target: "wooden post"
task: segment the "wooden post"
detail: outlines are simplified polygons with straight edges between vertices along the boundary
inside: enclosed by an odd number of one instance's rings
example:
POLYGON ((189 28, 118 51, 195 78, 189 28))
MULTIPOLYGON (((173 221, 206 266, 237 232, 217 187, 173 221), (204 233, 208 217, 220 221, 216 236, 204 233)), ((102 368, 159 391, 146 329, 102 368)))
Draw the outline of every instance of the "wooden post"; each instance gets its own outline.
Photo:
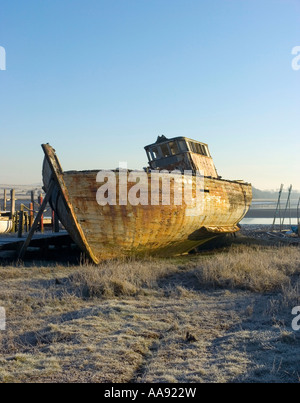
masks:
POLYGON ((59 225, 59 221, 58 216, 56 212, 54 212, 54 231, 55 233, 59 233, 60 229, 59 225))
POLYGON ((3 208, 4 206, 4 211, 8 210, 7 209, 7 191, 8 190, 4 189, 4 204, 3 208))
POLYGON ((15 191, 13 188, 11 191, 11 201, 10 216, 11 220, 12 218, 13 224, 13 232, 16 232, 17 218, 15 206, 16 199, 15 196, 15 191))
POLYGON ((29 229, 29 217, 28 212, 24 212, 24 232, 28 233, 29 229))
POLYGON ((32 209, 33 211, 35 208, 35 204, 34 191, 31 191, 31 202, 33 206, 32 209))
POLYGON ((55 233, 59 233, 59 222, 58 217, 55 211, 53 209, 52 211, 52 231, 55 233))
POLYGON ((33 225, 29 233, 27 238, 22 247, 19 254, 19 259, 23 259, 24 256, 33 236, 36 229, 39 223, 44 211, 53 191, 55 184, 56 183, 52 180, 49 187, 48 191, 37 215, 33 225))
MULTIPOLYGON (((40 229, 43 234, 44 232, 44 216, 42 213, 40 220, 40 229)), ((43 197, 41 193, 38 200, 40 207, 43 203, 43 197)))
POLYGON ((23 206, 21 206, 19 214, 19 221, 18 234, 18 238, 22 238, 23 229, 24 223, 24 211, 23 206))
POLYGON ((52 232, 54 232, 54 218, 55 214, 54 210, 52 210, 51 219, 51 224, 52 232))
POLYGON ((31 201, 30 206, 30 211, 29 224, 29 228, 31 228, 33 226, 34 218, 33 204, 31 201))
POLYGON ((11 191, 11 209, 10 214, 11 212, 11 219, 14 215, 16 210, 15 209, 15 201, 16 203, 15 195, 15 191, 13 188, 11 191))

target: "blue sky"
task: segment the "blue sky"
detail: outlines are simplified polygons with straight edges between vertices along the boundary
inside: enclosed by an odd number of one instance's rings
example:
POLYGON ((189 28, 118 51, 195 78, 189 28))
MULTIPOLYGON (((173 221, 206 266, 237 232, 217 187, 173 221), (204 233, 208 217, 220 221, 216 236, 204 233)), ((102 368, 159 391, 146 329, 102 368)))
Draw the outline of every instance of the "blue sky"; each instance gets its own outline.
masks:
POLYGON ((141 168, 147 164, 143 146, 155 141, 160 133, 170 137, 183 135, 208 143, 219 173, 225 178, 246 180, 263 189, 277 188, 281 183, 300 189, 299 163, 300 159, 300 72, 292 69, 292 49, 300 44, 300 0, 25 0, 0 0, 0 45, 7 50, 7 71, 0 71, 0 134, 1 138, 0 183, 25 184, 41 182, 42 151, 39 145, 47 141, 56 148, 64 170, 115 168, 120 161, 128 161, 128 167, 141 168))

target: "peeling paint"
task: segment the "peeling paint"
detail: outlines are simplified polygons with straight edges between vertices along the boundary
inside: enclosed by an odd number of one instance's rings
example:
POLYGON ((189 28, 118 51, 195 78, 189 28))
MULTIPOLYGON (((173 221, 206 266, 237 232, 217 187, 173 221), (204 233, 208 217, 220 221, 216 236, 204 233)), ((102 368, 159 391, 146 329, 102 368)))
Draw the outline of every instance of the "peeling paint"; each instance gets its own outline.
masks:
MULTIPOLYGON (((102 260, 127 256, 140 256, 151 255, 168 256, 177 255, 188 252, 198 246, 224 233, 232 233, 239 230, 238 223, 243 219, 249 208, 252 200, 252 187, 248 184, 236 181, 226 181, 219 178, 205 177, 205 191, 203 195, 204 204, 200 214, 187 214, 187 207, 184 203, 180 206, 172 205, 168 206, 156 205, 151 205, 151 191, 149 193, 149 206, 133 206, 129 204, 122 206, 101 206, 97 203, 96 195, 99 185, 96 180, 97 171, 71 172, 63 172, 53 149, 49 145, 43 146, 46 156, 43 169, 44 188, 48 188, 51 175, 54 175, 60 196, 53 206, 63 224, 75 242, 96 264, 102 260)), ((183 176, 181 181, 177 180, 171 182, 171 192, 174 192, 174 186, 182 186, 183 176)), ((151 175, 148 173, 148 185, 151 190, 151 175)), ((128 183, 128 193, 134 184, 128 183)))

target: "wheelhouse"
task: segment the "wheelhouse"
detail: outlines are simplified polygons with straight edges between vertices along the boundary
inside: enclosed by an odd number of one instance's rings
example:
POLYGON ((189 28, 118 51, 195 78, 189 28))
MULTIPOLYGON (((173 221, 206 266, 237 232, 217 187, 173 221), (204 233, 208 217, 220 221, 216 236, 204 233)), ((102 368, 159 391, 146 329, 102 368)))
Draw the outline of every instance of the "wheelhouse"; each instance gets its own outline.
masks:
POLYGON ((207 144, 184 137, 179 137, 168 139, 164 136, 159 136, 156 143, 149 145, 145 147, 149 162, 149 165, 151 169, 179 170, 182 172, 186 170, 191 170, 194 172, 198 171, 202 172, 205 176, 218 177, 218 175, 208 148, 207 144))

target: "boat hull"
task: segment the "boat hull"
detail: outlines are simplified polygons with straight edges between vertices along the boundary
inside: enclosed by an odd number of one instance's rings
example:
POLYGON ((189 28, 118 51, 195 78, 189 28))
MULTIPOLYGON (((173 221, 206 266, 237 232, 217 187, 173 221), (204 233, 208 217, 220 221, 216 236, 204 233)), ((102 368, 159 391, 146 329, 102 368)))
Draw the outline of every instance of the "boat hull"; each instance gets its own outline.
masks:
POLYGON ((0 217, 0 234, 4 234, 9 233, 12 231, 13 227, 13 221, 11 219, 4 217, 0 217))
MULTIPOLYGON (((71 172, 63 172, 55 153, 49 145, 43 146, 46 156, 43 168, 43 177, 45 190, 49 189, 50 180, 54 178, 56 186, 50 200, 52 207, 56 212, 60 220, 78 246, 97 264, 102 260, 130 256, 172 256, 186 253, 208 241, 227 233, 233 233, 239 230, 238 224, 248 211, 252 198, 252 187, 248 184, 204 177, 203 202, 199 211, 195 210, 191 212, 191 208, 184 203, 180 205, 151 205, 151 196, 156 190, 152 189, 151 175, 148 173, 148 182, 144 185, 148 188, 140 190, 147 192, 150 202, 146 205, 119 204, 101 206, 97 201, 97 192, 105 182, 97 182, 97 171, 71 172)), ((184 179, 181 174, 171 182, 171 195, 181 187, 184 179)), ((119 173, 116 173, 116 189, 119 189, 119 173)), ((128 195, 135 184, 127 183, 128 195)), ((158 191, 161 197, 161 187, 158 191)))

